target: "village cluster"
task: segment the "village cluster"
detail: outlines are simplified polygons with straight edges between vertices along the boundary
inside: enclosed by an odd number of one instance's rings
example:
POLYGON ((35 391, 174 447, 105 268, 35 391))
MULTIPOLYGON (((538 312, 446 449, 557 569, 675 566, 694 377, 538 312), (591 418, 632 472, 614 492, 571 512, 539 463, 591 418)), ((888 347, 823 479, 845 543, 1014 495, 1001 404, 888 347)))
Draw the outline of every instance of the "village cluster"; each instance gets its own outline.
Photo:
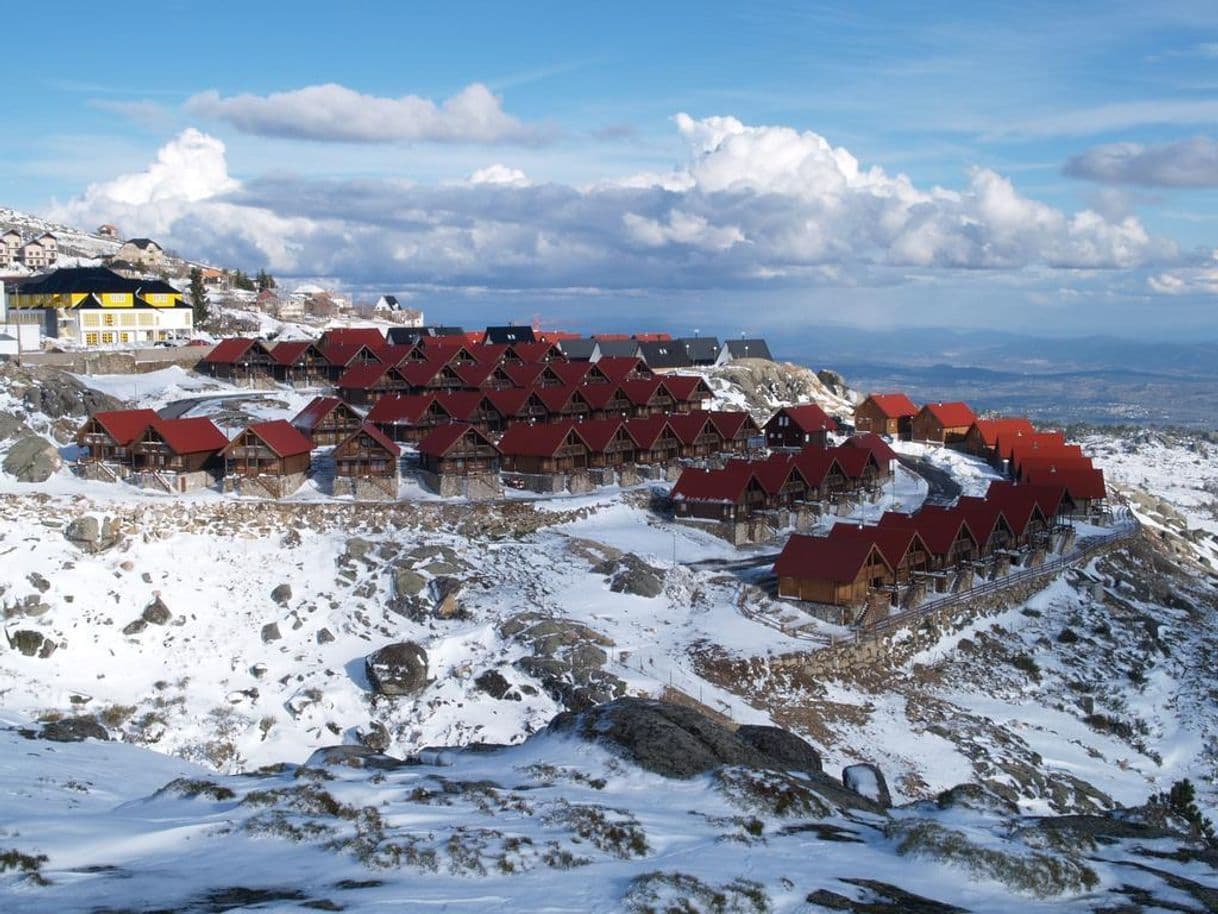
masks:
MULTIPOLYGON (((986 495, 907 514, 887 510, 874 524, 836 523, 823 537, 792 533, 775 566, 779 595, 860 612, 879 599, 887 605, 914 605, 928 593, 970 586, 973 573, 1040 561, 1069 528, 1065 519, 1101 513, 1106 495, 1103 473, 1057 431, 1039 431, 1025 418, 978 418, 964 403, 929 403, 919 408, 903 394, 872 394, 849 416, 832 417, 813 403, 781 408, 760 427, 747 412, 706 409, 713 393, 701 375, 652 366, 644 356, 655 345, 691 356, 686 343, 665 338, 587 339, 512 326, 438 334, 427 328, 339 328, 314 339, 272 343, 250 338, 225 338, 201 359, 199 372, 249 387, 327 387, 291 420, 253 421, 230 439, 208 417, 163 418, 147 408, 96 413, 80 428, 78 474, 178 492, 216 484, 226 491, 281 498, 298 490, 309 476, 332 478, 331 492, 363 499, 396 500, 404 465, 427 488, 444 497, 496 498, 505 486, 542 493, 585 492, 604 485, 629 486, 652 478, 672 481, 669 504, 676 521, 702 525, 734 543, 759 542, 786 530, 808 530, 825 515, 875 500, 897 469, 893 440, 911 440, 953 448, 984 458, 1009 478, 992 483, 986 495), (603 355, 625 341, 630 355, 603 355)), ((745 342, 768 355, 763 340, 745 342)))

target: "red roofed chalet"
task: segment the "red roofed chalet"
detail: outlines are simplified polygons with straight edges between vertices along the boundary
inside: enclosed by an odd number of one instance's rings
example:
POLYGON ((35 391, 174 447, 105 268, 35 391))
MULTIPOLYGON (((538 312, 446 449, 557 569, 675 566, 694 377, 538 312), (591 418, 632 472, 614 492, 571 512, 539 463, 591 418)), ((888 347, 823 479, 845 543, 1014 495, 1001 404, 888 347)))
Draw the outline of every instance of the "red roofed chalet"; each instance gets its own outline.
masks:
POLYGON ((937 402, 925 404, 911 422, 913 440, 942 444, 954 444, 964 442, 969 430, 976 420, 974 413, 968 405, 962 402, 937 402))
POLYGON ((768 420, 764 427, 767 446, 771 448, 800 449, 810 444, 826 445, 828 432, 835 429, 836 423, 816 404, 804 404, 796 406, 784 407, 768 420))
MULTIPOLYGON (((466 423, 453 423, 433 429, 419 444, 420 464, 423 471, 436 477, 453 476, 470 476, 498 473, 501 453, 492 441, 477 427, 466 423)), ((440 489, 438 481, 431 486, 436 490, 440 489)))
POLYGON ((308 472, 313 443, 287 420, 251 423, 235 437, 224 450, 226 474, 243 477, 272 476, 283 477, 308 472))
POLYGON ((82 462, 103 462, 123 464, 131 464, 130 446, 146 429, 160 421, 158 414, 152 409, 133 409, 129 410, 105 411, 94 413, 83 425, 76 435, 77 445, 87 449, 87 455, 81 458, 82 462))
POLYGON ((327 396, 317 396, 291 420, 291 424, 303 434, 311 439, 314 445, 323 446, 335 445, 356 431, 364 422, 363 417, 347 403, 337 397, 327 396))
POLYGON ((895 581, 895 571, 875 543, 865 539, 833 538, 798 535, 791 536, 774 566, 780 596, 839 606, 861 606, 872 590, 889 586, 895 581))
POLYGON ((855 408, 854 421, 857 432, 870 432, 908 439, 911 433, 911 423, 918 410, 915 404, 903 393, 876 394, 872 393, 855 408))
POLYGON ((372 423, 364 423, 337 444, 332 453, 335 464, 336 477, 396 479, 400 447, 372 423))
MULTIPOLYGON (((220 470, 220 453, 228 443, 224 434, 208 418, 181 418, 160 421, 147 427, 131 445, 133 464, 136 470, 158 473, 188 474, 220 470)), ((183 482, 177 488, 182 489, 187 487, 183 482)))

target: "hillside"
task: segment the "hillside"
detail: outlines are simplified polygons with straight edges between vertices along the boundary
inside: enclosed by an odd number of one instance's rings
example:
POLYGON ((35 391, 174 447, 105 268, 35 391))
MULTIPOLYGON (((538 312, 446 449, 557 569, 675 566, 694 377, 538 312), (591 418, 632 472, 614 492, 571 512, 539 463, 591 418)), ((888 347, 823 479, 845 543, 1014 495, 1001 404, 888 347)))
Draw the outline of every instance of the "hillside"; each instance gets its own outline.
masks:
MULTIPOLYGON (((766 908, 739 882, 727 910, 900 910, 899 890, 976 911, 1102 908, 1133 879, 1142 891, 1187 907, 1213 879, 1201 851, 1148 859, 1142 831, 1069 853, 1036 816, 1109 816, 1191 778, 1204 814, 1213 815, 1217 711, 1206 680, 1216 642, 1212 487, 1218 475, 1212 452, 1197 437, 1093 437, 1086 444, 1130 491, 1147 530, 1139 541, 1010 599, 857 651, 831 644, 849 634, 765 594, 762 567, 739 568, 741 553, 697 527, 674 525, 650 509, 650 488, 463 505, 411 492, 394 507, 335 502, 311 485, 281 504, 203 493, 171 498, 73 478, 64 469, 36 489, 0 473, 5 641, 0 644, 0 701, 9 717, 2 776, 14 799, 4 817, 19 824, 7 845, 46 855, 47 893, 12 875, 0 887, 14 910, 119 910, 133 883, 155 904, 222 911, 208 893, 235 888, 300 892, 282 905, 324 900, 354 910, 394 900, 405 887, 438 903, 493 896, 530 909, 542 898, 582 910, 646 909, 673 886, 641 879, 655 870, 688 874, 685 893, 716 892, 739 878, 763 883, 766 908), (838 794, 774 802, 796 787, 770 784, 743 800, 734 779, 712 774, 674 784, 546 731, 553 718, 627 695, 665 696, 731 724, 777 724, 810 741, 831 774, 857 762, 877 765, 899 810, 878 821, 843 806, 838 794), (452 765, 295 776, 295 768, 239 776, 267 766, 304 764, 316 750, 339 743, 402 758, 437 759, 429 747, 511 744, 505 755, 443 754, 452 765), (125 745, 28 743, 15 731, 83 713, 125 745), (408 695, 378 694, 366 659, 388 644, 412 644, 408 695), (200 864, 191 878, 161 879, 177 841, 166 822, 191 839, 200 864), (200 792, 158 789, 178 776, 217 784, 200 792), (633 834, 635 822, 647 849, 622 855, 611 842, 633 834), (37 753, 49 781, 31 783, 22 749, 37 753), (1037 862, 1021 875, 980 847, 1037 862), (336 804, 297 790, 319 777, 336 804), (90 810, 89 825, 73 839, 73 810, 90 810), (560 867, 587 859, 574 883, 560 867)), ((291 415, 309 395, 296 391, 247 392, 173 369, 148 375, 84 378, 89 385, 6 370, 0 413, 65 444, 91 397, 159 407, 183 397, 207 397, 200 411, 227 423, 291 415)), ((706 371, 719 402, 764 413, 796 396, 842 412, 850 395, 807 370, 743 364, 706 371)), ((955 452, 931 456, 971 492, 989 471, 955 452)), ((912 481, 888 497, 912 510, 927 492, 912 481)), ((21 433, 0 414, 0 453, 21 433)), ((1154 852, 1176 853, 1168 835, 1154 852)))

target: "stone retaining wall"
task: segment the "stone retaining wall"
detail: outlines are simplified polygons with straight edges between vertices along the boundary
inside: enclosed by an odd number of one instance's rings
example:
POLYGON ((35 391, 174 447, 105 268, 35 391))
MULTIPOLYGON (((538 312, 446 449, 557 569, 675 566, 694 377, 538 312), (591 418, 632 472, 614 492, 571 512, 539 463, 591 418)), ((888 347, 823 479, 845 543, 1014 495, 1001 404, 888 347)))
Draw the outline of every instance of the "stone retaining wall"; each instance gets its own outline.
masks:
POLYGON ((396 501, 398 495, 399 479, 395 476, 390 478, 373 477, 367 478, 345 477, 335 477, 333 483, 333 495, 338 496, 351 496, 358 501, 396 501))

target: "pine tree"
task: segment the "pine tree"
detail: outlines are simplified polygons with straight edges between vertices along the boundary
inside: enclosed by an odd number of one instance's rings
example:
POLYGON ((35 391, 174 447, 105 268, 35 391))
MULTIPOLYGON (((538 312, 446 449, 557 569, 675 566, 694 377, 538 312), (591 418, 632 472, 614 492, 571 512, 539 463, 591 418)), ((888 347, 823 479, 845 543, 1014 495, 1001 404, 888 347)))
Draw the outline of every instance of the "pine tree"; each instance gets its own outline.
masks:
POLYGON ((188 297, 193 313, 194 324, 196 328, 204 324, 208 318, 209 306, 201 268, 194 267, 190 270, 189 277, 190 281, 188 297))
POLYGON ((256 283, 258 291, 263 291, 272 290, 277 287, 274 277, 267 271, 260 269, 257 276, 256 283))

